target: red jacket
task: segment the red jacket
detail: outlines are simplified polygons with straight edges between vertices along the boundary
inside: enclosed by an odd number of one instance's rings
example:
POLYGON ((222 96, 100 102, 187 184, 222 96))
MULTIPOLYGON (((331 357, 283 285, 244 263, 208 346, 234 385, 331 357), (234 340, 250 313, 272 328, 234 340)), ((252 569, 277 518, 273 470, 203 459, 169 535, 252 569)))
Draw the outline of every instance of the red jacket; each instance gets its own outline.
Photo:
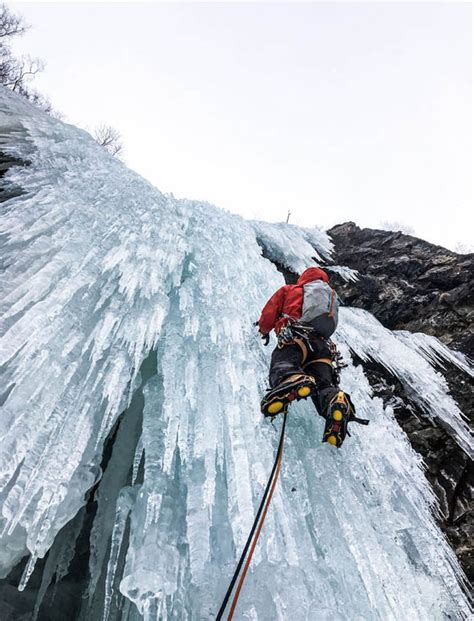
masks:
POLYGON ((277 335, 288 321, 283 315, 287 315, 294 319, 298 319, 302 316, 303 296, 303 285, 316 280, 322 280, 327 283, 329 279, 326 272, 318 268, 308 268, 302 274, 295 285, 286 285, 277 290, 273 296, 267 302, 262 311, 259 321, 259 329, 262 334, 268 334, 274 328, 277 335))

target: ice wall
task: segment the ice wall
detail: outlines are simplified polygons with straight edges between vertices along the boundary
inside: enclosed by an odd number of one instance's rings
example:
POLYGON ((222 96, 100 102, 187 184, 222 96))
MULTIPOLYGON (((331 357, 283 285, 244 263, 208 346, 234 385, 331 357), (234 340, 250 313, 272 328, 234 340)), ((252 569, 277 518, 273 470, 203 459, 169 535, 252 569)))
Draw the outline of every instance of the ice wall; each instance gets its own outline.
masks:
MULTIPOLYGON (((265 301, 283 281, 269 257, 296 271, 329 257, 332 245, 324 233, 287 225, 249 222, 206 204, 165 196, 97 146, 86 133, 52 119, 6 91, 0 91, 0 152, 26 163, 9 169, 3 183, 18 190, 4 203, 0 237, 5 270, 2 282, 2 412, 0 422, 0 567, 3 577, 25 555, 31 556, 19 588, 25 588, 36 561, 50 550, 36 609, 52 580, 66 574, 80 528, 86 493, 97 482, 97 511, 90 537, 90 582, 78 616, 82 619, 213 619, 240 553, 273 462, 277 433, 259 414, 259 401, 266 384, 270 348, 264 349, 253 326, 265 301), (120 423, 106 473, 100 470, 104 442, 119 419, 120 423)), ((320 443, 322 425, 309 404, 300 403, 291 410, 282 475, 239 604, 238 619, 461 619, 469 611, 457 562, 433 518, 434 501, 419 460, 392 415, 372 393, 361 367, 350 364, 351 353, 378 358, 416 392, 422 375, 430 377, 422 398, 425 409, 453 428, 466 448, 471 447, 466 428, 441 376, 418 345, 412 347, 362 312, 345 308, 338 337, 349 365, 342 378, 360 413, 373 421, 368 428, 355 428, 341 451, 320 443), (393 354, 395 341, 411 355, 409 372, 393 354)))

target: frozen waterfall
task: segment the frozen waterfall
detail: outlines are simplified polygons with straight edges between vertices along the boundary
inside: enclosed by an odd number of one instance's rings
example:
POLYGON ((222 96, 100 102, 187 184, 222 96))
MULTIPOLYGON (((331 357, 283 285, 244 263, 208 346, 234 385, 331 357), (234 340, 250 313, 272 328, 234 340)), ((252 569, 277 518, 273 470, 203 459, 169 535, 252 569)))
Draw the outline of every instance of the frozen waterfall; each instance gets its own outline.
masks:
MULTIPOLYGON (((2 373, 0 433, 0 577, 5 577, 25 556, 29 556, 19 587, 26 590, 36 562, 47 554, 36 605, 36 614, 49 584, 67 574, 81 528, 88 492, 95 486, 96 511, 90 534, 89 582, 76 618, 91 621, 119 621, 214 618, 244 543, 272 465, 278 433, 259 413, 259 401, 266 386, 270 349, 262 346, 253 325, 268 297, 284 282, 272 260, 294 271, 330 260, 332 244, 324 232, 282 224, 251 222, 206 204, 163 194, 101 149, 86 132, 51 118, 2 88, 0 95, 0 152, 13 163, 5 174, 0 239, 3 272, 1 284, 2 335, 0 365, 2 373), (106 469, 100 467, 107 438, 111 447, 106 469)), ((371 420, 369 428, 355 426, 341 451, 320 443, 323 425, 308 402, 294 405, 290 411, 282 474, 239 603, 238 618, 260 620, 409 620, 460 619, 470 614, 458 562, 433 518, 434 499, 417 456, 390 410, 374 397, 361 365, 351 364, 351 355, 379 361, 415 392, 428 414, 451 428, 466 451, 472 451, 472 439, 459 408, 449 395, 444 377, 432 366, 432 356, 452 355, 414 335, 392 333, 366 312, 345 307, 336 339, 348 363, 341 384, 351 394, 360 415, 371 420)))

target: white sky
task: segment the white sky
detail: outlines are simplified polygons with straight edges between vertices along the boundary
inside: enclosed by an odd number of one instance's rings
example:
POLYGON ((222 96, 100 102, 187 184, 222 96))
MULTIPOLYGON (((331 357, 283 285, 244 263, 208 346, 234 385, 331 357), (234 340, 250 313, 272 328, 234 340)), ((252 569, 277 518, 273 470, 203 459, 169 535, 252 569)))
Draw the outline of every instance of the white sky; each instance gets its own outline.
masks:
POLYGON ((103 121, 116 127, 123 136, 126 163, 162 190, 183 197, 202 199, 244 216, 273 221, 284 220, 290 208, 294 224, 327 226, 352 219, 362 226, 376 226, 385 221, 397 221, 414 228, 417 235, 451 248, 458 242, 473 244, 472 172, 472 5, 464 3, 131 3, 8 3, 9 7, 22 14, 31 27, 15 49, 43 59, 47 67, 34 83, 72 123, 92 127, 103 121))

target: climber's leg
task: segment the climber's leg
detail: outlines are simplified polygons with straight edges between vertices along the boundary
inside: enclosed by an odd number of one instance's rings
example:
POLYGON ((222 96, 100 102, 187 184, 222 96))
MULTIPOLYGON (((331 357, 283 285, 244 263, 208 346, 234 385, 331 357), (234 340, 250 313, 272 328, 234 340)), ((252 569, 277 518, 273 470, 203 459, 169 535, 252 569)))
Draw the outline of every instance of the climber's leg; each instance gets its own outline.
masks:
POLYGON ((323 436, 323 442, 327 442, 339 448, 344 441, 347 434, 347 426, 350 421, 359 422, 366 425, 368 421, 356 418, 354 406, 349 395, 340 389, 336 382, 332 364, 331 350, 327 342, 320 338, 312 346, 312 354, 304 368, 306 372, 312 375, 316 381, 316 391, 310 396, 318 412, 326 421, 323 436))
POLYGON ((270 389, 262 400, 261 405, 261 411, 266 415, 272 416, 286 410, 291 401, 307 398, 312 392, 314 388, 314 379, 303 372, 302 365, 307 354, 305 346, 296 342, 277 347, 273 352, 270 371, 270 389))

